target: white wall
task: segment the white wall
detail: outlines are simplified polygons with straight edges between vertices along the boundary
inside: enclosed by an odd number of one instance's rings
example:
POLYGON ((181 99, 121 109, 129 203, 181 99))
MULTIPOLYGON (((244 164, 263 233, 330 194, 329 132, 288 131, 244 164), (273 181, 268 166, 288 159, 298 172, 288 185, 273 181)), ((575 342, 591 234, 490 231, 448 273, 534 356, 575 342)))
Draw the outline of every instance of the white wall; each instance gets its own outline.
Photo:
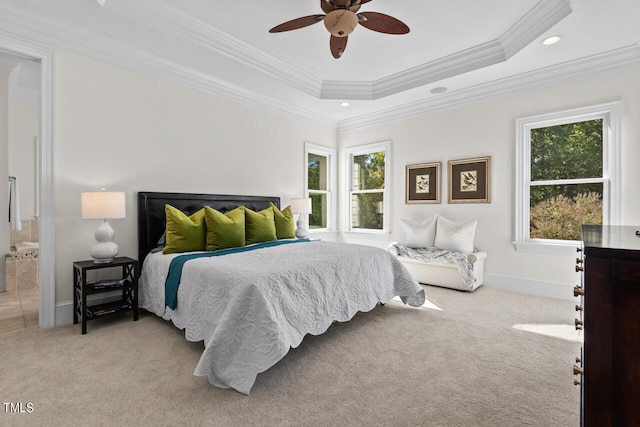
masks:
POLYGON ((141 191, 183 192, 280 196, 284 205, 289 204, 289 199, 303 195, 304 141, 336 147, 335 131, 311 127, 258 110, 239 105, 139 73, 64 51, 56 51, 55 119, 56 263, 56 300, 59 308, 70 314, 70 303, 72 299, 72 263, 76 260, 90 259, 88 251, 94 240, 93 234, 98 225, 98 221, 80 219, 80 192, 102 188, 126 191, 127 219, 111 221, 120 249, 120 255, 137 257, 136 192, 141 191))
MULTIPOLYGON (((490 253, 486 266, 488 285, 513 284, 531 288, 562 288, 559 294, 568 295, 576 280, 572 258, 516 252, 511 243, 513 236, 514 152, 515 120, 520 117, 617 100, 623 100, 623 159, 622 218, 625 224, 640 223, 640 200, 634 191, 640 172, 635 163, 640 157, 640 74, 637 69, 541 90, 530 90, 511 96, 336 135, 332 131, 298 123, 273 114, 247 107, 139 73, 58 49, 52 49, 55 54, 55 136, 54 159, 56 214, 56 302, 59 310, 67 313, 61 323, 70 322, 72 294, 72 261, 86 259, 98 222, 80 219, 80 192, 102 187, 125 191, 127 196, 127 219, 112 221, 122 255, 135 257, 137 253, 136 195, 137 191, 164 191, 269 195, 280 196, 284 204, 303 193, 303 159, 304 141, 339 148, 387 140, 392 140, 393 165, 392 235, 386 240, 349 240, 385 247, 389 241, 403 239, 397 223, 401 217, 420 218, 437 212, 457 221, 478 220, 477 247, 490 253), (484 155, 492 155, 492 203, 476 205, 447 205, 446 200, 446 161, 484 155), (432 161, 443 162, 442 203, 438 205, 404 205, 404 165, 432 161)), ((339 173, 344 172, 344 165, 339 163, 339 173)), ((338 201, 342 210, 342 194, 338 201)))
MULTIPOLYGON (((384 140, 392 140, 392 193, 393 201, 392 233, 389 239, 376 240, 345 238, 349 241, 385 247, 391 241, 403 239, 404 235, 399 225, 400 218, 420 219, 438 213, 454 221, 478 220, 476 247, 489 253, 485 266, 487 285, 570 298, 571 289, 579 279, 573 270, 575 257, 517 252, 511 243, 514 239, 515 149, 515 122, 518 118, 618 100, 623 101, 622 158, 622 224, 640 224, 640 201, 636 184, 640 179, 640 69, 634 69, 601 77, 541 89, 529 90, 508 96, 373 127, 341 133, 339 137, 339 149, 384 140), (447 161, 487 155, 491 156, 491 204, 447 204, 447 161), (441 205, 408 205, 404 203, 405 179, 405 165, 442 161, 441 205)), ((344 190, 339 200, 344 201, 344 190)), ((343 180, 340 188, 345 189, 343 180)))

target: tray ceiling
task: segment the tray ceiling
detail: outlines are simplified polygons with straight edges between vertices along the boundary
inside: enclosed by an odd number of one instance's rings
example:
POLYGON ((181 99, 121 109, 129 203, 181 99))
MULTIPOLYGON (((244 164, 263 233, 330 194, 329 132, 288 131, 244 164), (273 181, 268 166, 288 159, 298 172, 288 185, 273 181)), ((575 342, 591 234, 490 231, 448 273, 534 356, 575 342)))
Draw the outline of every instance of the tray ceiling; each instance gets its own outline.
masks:
POLYGON ((267 31, 275 25, 302 16, 322 13, 319 0, 244 0, 240 2, 213 0, 23 0, 0 0, 0 22, 3 30, 129 67, 218 95, 319 125, 344 129, 371 124, 507 92, 519 88, 567 80, 575 77, 640 64, 640 2, 633 0, 486 0, 482 2, 467 0, 432 1, 416 0, 373 0, 363 5, 361 11, 381 12, 398 18, 411 28, 407 35, 386 35, 358 26, 350 36, 344 56, 336 61, 329 52, 329 34, 322 23, 285 33, 271 34, 267 31), (541 41, 551 35, 562 35, 560 43, 545 47, 541 41), (350 107, 339 107, 346 100, 350 107))

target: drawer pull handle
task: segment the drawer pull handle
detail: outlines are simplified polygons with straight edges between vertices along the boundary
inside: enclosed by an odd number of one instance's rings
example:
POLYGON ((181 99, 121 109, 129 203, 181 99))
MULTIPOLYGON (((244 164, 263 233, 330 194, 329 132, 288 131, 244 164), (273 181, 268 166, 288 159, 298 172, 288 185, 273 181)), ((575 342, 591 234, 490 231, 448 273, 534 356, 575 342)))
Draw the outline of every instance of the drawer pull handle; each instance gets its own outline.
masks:
POLYGON ((582 311, 583 309, 584 308, 580 305, 575 305, 575 311, 582 311))
POLYGON ((580 380, 576 379, 574 379, 574 383, 573 381, 574 385, 576 385, 577 386, 581 384, 580 380))
POLYGON ((583 328, 583 322, 581 320, 577 319, 575 319, 575 329, 578 330, 582 330, 583 328))
POLYGON ((576 272, 580 272, 584 271, 584 268, 580 266, 576 266, 575 269, 576 272))
POLYGON ((579 286, 577 286, 573 288, 574 294, 575 297, 579 296, 584 295, 584 290, 579 286))
POLYGON ((576 262, 577 264, 581 264, 583 263, 583 259, 581 258, 576 258, 576 262))
POLYGON ((581 368, 575 365, 573 367, 573 374, 576 375, 584 375, 584 369, 581 368))

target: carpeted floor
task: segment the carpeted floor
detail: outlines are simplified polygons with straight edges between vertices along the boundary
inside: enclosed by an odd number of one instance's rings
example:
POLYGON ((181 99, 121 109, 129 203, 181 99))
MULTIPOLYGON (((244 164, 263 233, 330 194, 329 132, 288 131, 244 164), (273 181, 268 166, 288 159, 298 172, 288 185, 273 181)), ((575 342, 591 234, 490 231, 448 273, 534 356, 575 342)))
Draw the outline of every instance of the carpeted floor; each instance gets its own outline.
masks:
POLYGON ((213 387, 203 378, 192 375, 202 350, 202 343, 187 343, 181 330, 153 315, 144 312, 138 322, 132 322, 130 315, 89 322, 87 335, 81 336, 79 324, 44 330, 31 327, 0 336, 0 398, 7 403, 22 404, 23 412, 7 413, 7 404, 0 408, 0 425, 23 426, 111 426, 130 425, 251 426, 575 426, 579 425, 579 388, 573 385, 572 364, 580 348, 578 332, 556 339, 553 330, 564 329, 574 321, 573 305, 569 302, 509 293, 484 287, 471 294, 426 286, 427 298, 439 308, 410 308, 394 302, 359 315, 347 323, 336 323, 323 336, 307 336, 301 345, 264 374, 260 374, 250 396, 213 387), (549 328, 547 335, 517 328, 513 325, 563 325, 549 328))

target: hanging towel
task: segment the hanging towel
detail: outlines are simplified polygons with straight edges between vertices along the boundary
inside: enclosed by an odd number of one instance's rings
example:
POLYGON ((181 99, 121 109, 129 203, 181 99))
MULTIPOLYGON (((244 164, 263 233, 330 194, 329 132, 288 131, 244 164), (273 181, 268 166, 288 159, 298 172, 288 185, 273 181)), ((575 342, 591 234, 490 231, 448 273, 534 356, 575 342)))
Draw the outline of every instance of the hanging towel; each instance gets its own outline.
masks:
POLYGON ((17 231, 21 231, 21 220, 20 207, 18 187, 17 178, 10 179, 9 202, 9 214, 10 230, 17 231))

